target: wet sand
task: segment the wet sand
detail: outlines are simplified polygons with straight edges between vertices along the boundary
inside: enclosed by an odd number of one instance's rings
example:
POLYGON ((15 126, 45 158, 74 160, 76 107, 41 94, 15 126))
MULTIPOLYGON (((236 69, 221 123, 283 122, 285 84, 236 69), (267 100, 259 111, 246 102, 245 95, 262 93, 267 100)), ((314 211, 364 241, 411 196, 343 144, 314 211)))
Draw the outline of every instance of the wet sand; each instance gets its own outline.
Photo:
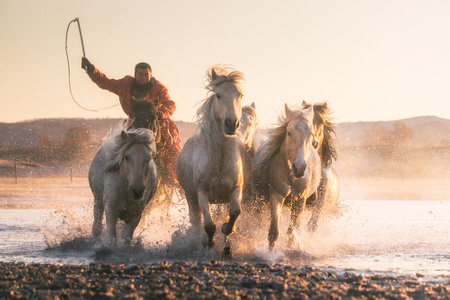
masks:
POLYGON ((48 299, 125 299, 279 299, 450 299, 450 279, 446 282, 425 282, 419 273, 415 276, 399 276, 358 274, 351 272, 340 273, 336 270, 324 270, 309 266, 296 267, 283 264, 255 263, 238 263, 217 261, 205 262, 163 262, 146 265, 118 265, 95 263, 86 266, 7 263, 0 263, 0 298, 17 299, 43 298, 48 299))

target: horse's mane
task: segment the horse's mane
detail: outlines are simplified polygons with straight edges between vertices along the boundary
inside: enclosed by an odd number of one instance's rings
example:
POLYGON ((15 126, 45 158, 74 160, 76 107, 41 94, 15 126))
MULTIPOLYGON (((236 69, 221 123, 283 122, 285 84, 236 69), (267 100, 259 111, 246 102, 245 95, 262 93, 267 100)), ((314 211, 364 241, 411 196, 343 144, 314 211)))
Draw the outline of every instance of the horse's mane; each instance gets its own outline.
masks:
POLYGON ((269 179, 269 165, 273 157, 282 145, 286 135, 288 123, 295 119, 302 119, 307 120, 300 108, 292 110, 293 113, 288 116, 285 114, 279 116, 278 121, 278 126, 269 130, 267 134, 267 139, 261 146, 255 156, 253 166, 254 177, 256 181, 257 190, 260 190, 260 195, 266 195, 269 190, 265 191, 263 187, 267 187, 267 184, 260 184, 263 183, 267 183, 269 179))
MULTIPOLYGON (((313 105, 314 113, 314 125, 317 126, 323 125, 324 127, 323 133, 324 133, 321 152, 320 155, 322 160, 322 164, 326 167, 328 167, 337 159, 336 136, 335 130, 336 126, 333 120, 330 116, 331 112, 328 106, 328 102, 324 101, 325 102, 316 103, 313 105)), ((304 107, 310 106, 310 104, 305 104, 304 107)))
MULTIPOLYGON (((256 139, 257 133, 257 125, 254 126, 254 131, 250 137, 250 141, 249 142, 245 141, 244 142, 248 152, 252 158, 256 152, 258 146, 257 143, 256 139)), ((256 115, 256 111, 254 107, 255 106, 247 105, 242 107, 242 111, 243 115, 247 114, 251 116, 256 120, 257 116, 256 115)))
POLYGON ((245 78, 242 72, 238 71, 226 66, 217 65, 210 68, 206 71, 206 75, 207 81, 206 79, 205 87, 209 92, 214 93, 214 88, 225 82, 231 82, 235 84, 240 88, 241 85, 245 78))
POLYGON ((249 105, 244 106, 242 107, 242 111, 255 117, 256 117, 256 110, 252 107, 249 105))
POLYGON ((202 134, 206 137, 212 137, 212 133, 213 129, 211 125, 214 124, 214 120, 211 107, 213 102, 214 95, 214 88, 225 82, 229 82, 233 83, 240 89, 241 84, 245 79, 243 73, 239 71, 233 69, 229 67, 219 66, 214 66, 206 71, 207 81, 205 84, 205 88, 210 95, 199 103, 203 103, 198 109, 196 114, 196 118, 201 135, 202 134), (214 73, 218 76, 213 76, 214 73))
POLYGON ((112 147, 107 147, 106 162, 106 171, 116 171, 119 169, 122 162, 124 158, 125 153, 132 145, 139 144, 147 145, 151 149, 156 150, 154 134, 148 129, 144 128, 138 128, 136 129, 122 130, 118 132, 110 139, 112 142, 112 147))

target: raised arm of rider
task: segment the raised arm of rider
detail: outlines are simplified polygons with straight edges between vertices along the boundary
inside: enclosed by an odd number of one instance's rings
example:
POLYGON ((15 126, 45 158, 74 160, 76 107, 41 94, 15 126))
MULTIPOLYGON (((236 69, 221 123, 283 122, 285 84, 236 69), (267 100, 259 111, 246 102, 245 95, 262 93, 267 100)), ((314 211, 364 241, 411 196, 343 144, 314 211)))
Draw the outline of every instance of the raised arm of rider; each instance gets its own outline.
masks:
POLYGON ((170 99, 167 88, 164 87, 158 95, 159 103, 159 113, 161 113, 163 119, 169 118, 174 114, 176 107, 175 102, 170 99))
POLYGON ((83 69, 87 70, 88 75, 89 74, 93 74, 91 73, 93 72, 95 68, 94 65, 91 64, 87 58, 83 57, 82 58, 82 63, 81 65, 82 69, 83 69), (87 69, 86 68, 87 66, 87 69))

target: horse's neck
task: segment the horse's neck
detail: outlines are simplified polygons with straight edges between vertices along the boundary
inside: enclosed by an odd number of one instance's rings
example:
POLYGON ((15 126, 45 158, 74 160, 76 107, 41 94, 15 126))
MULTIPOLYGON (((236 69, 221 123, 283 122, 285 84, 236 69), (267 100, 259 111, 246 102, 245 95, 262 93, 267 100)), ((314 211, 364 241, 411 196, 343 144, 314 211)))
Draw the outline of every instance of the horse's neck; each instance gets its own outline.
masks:
POLYGON ((245 144, 247 145, 245 146, 249 149, 253 148, 255 143, 255 132, 252 130, 249 135, 249 137, 245 144))
POLYGON ((225 136, 218 126, 216 125, 209 128, 209 132, 207 132, 211 135, 207 137, 205 136, 207 146, 209 149, 210 157, 213 163, 219 166, 223 163, 221 162, 228 160, 230 155, 235 155, 235 151, 232 151, 235 149, 237 141, 237 136, 229 137, 225 136))
POLYGON ((322 161, 322 157, 323 153, 322 155, 323 147, 323 140, 322 140, 320 141, 319 141, 318 145, 316 149, 316 150, 318 154, 322 161))
POLYGON ((288 170, 290 173, 290 168, 288 158, 285 150, 286 148, 286 140, 284 140, 282 144, 278 150, 275 153, 272 160, 272 164, 276 164, 278 169, 279 168, 280 168, 288 170))
MULTIPOLYGON (((256 144, 256 128, 252 128, 249 132, 248 138, 242 141, 246 148, 249 153, 256 152, 257 145, 256 144)), ((245 138, 245 133, 243 134, 244 138, 245 138)))
POLYGON ((324 142, 323 137, 321 141, 320 140, 318 146, 316 150, 321 162, 322 168, 324 168, 329 167, 329 163, 327 159, 326 154, 324 154, 324 142))

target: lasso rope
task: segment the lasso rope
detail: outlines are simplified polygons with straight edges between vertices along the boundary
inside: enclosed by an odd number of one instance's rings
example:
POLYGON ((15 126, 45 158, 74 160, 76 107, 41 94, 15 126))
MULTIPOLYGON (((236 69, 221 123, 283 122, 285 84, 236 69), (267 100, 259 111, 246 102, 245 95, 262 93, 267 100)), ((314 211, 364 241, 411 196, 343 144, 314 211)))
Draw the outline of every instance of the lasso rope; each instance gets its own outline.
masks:
POLYGON ((76 18, 69 22, 66 32, 65 45, 65 49, 67 62, 68 70, 68 77, 69 89, 71 96, 72 100, 81 108, 87 111, 100 112, 98 111, 109 109, 119 105, 119 103, 118 103, 114 105, 97 109, 92 109, 86 108, 79 104, 75 99, 72 91, 71 82, 71 78, 70 65, 69 60, 67 43, 68 39, 68 34, 70 26, 73 22, 77 22, 80 35, 81 43, 82 45, 83 57, 85 57, 85 53, 83 40, 81 30, 80 23, 78 18, 76 18))

